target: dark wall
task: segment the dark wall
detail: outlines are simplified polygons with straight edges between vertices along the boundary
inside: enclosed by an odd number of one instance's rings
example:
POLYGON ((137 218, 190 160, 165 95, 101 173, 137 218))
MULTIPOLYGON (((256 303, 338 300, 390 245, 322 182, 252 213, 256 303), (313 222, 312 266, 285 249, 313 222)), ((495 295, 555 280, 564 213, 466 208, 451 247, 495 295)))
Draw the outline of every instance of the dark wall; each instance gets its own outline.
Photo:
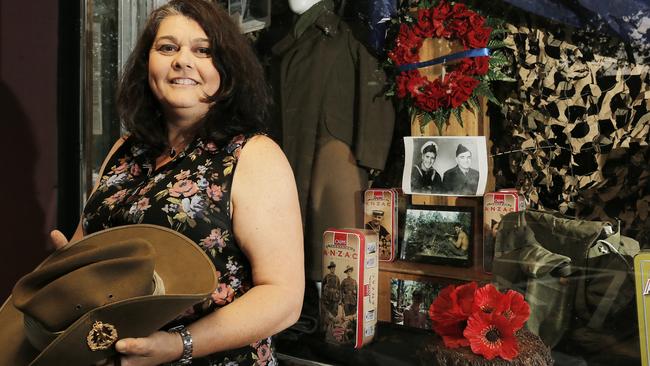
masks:
POLYGON ((0 226, 2 230, 0 262, 0 302, 4 302, 17 279, 34 268, 48 254, 47 233, 56 226, 57 178, 57 86, 58 0, 43 0, 39 1, 0 1, 0 122, 1 141, 0 146, 0 226))

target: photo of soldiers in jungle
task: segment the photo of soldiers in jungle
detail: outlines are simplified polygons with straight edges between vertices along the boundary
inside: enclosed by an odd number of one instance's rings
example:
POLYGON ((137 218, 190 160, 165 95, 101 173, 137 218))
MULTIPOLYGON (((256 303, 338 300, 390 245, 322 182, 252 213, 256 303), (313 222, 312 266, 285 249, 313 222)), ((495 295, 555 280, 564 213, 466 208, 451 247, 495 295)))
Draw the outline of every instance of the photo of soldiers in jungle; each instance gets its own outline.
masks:
POLYGON ((321 314, 322 328, 325 333, 326 340, 335 343, 345 344, 353 342, 355 338, 357 301, 358 284, 354 277, 354 267, 347 265, 342 272, 343 281, 336 273, 337 267, 335 261, 331 261, 327 267, 328 271, 323 278, 322 286, 321 305, 321 314))
POLYGON ((429 263, 446 263, 462 265, 468 265, 471 254, 472 242, 472 213, 469 208, 457 207, 432 208, 409 208, 406 213, 405 234, 402 256, 404 260, 429 263))

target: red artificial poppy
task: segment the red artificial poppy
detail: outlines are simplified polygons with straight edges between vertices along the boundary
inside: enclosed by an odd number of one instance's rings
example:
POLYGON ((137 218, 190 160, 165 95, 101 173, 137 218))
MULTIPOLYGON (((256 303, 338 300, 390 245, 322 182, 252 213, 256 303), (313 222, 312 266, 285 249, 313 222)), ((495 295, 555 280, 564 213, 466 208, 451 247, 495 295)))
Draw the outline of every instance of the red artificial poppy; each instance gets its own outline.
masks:
POLYGON ((472 352, 479 354, 490 360, 498 356, 506 360, 510 361, 516 357, 518 353, 518 348, 516 339, 510 321, 500 314, 496 313, 487 314, 482 312, 475 312, 469 319, 466 327, 464 331, 464 336, 468 339, 472 352))
POLYGON ((503 299, 504 295, 500 292, 491 284, 487 284, 477 290, 475 294, 474 305, 474 309, 477 311, 481 311, 485 313, 491 313, 495 311, 500 304, 501 306, 503 299))
POLYGON ((530 315, 530 308, 528 304, 524 299, 523 295, 518 292, 513 290, 509 290, 505 294, 497 311, 501 313, 505 318, 509 320, 514 331, 521 329, 528 319, 530 315))
POLYGON ((477 287, 477 282, 471 282, 459 286, 455 288, 454 292, 452 293, 452 297, 456 302, 463 313, 469 317, 473 310, 474 300, 475 294, 477 287))
POLYGON ((469 346, 469 341, 465 338, 463 333, 467 323, 467 319, 448 323, 440 322, 433 322, 432 328, 437 334, 441 336, 446 347, 451 348, 456 348, 464 346, 469 346))
POLYGON ((433 323, 434 328, 435 330, 437 324, 441 326, 446 327, 454 323, 467 320, 467 317, 461 311, 452 295, 455 289, 454 285, 450 285, 442 290, 430 307, 429 312, 429 316, 433 323))
POLYGON ((457 286, 451 285, 442 290, 430 307, 429 313, 434 331, 442 337, 445 345, 450 348, 455 348, 469 345, 468 340, 463 336, 463 332, 466 326, 467 320, 472 311, 474 295, 477 286, 475 282, 457 286))

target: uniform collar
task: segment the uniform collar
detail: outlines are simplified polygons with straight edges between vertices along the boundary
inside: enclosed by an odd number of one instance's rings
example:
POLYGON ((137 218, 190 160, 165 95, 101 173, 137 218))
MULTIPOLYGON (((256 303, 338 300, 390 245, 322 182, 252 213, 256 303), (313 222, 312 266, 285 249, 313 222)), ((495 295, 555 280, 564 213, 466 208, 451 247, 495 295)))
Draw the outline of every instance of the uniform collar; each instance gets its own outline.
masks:
POLYGON ((335 15, 333 12, 334 5, 332 0, 323 0, 313 6, 304 13, 300 15, 294 27, 293 34, 297 40, 311 25, 315 25, 326 34, 330 34, 335 28, 333 22, 335 15))
MULTIPOLYGON (((301 36, 307 37, 304 34, 312 25, 321 32, 326 35, 331 37, 337 34, 339 20, 341 19, 333 12, 334 4, 331 0, 323 0, 313 6, 304 13, 299 16, 292 30, 285 37, 272 47, 272 53, 276 55, 281 55, 288 51, 298 41, 301 36)), ((317 36, 317 34, 309 32, 313 36, 317 36)))

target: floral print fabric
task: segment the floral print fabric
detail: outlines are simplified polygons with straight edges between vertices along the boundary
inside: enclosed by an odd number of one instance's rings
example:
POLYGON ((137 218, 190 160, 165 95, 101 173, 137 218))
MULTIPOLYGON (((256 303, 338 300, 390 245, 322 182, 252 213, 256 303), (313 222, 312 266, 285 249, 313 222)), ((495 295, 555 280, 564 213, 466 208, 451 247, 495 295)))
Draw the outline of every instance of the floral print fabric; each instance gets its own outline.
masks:
MULTIPOLYGON (((187 236, 203 249, 216 266, 219 283, 209 300, 187 311, 179 322, 188 323, 220 307, 228 304, 246 292, 252 285, 250 264, 238 245, 232 233, 232 218, 230 212, 230 197, 232 178, 240 152, 248 138, 240 134, 222 147, 217 146, 212 142, 197 139, 167 164, 155 170, 155 160, 146 147, 128 137, 109 160, 101 177, 98 187, 86 204, 83 214, 82 224, 85 235, 111 227, 142 223, 159 225, 171 228, 187 236)), ((252 365, 269 366, 277 364, 270 337, 242 348, 214 354, 204 358, 194 360, 193 365, 252 365)))

